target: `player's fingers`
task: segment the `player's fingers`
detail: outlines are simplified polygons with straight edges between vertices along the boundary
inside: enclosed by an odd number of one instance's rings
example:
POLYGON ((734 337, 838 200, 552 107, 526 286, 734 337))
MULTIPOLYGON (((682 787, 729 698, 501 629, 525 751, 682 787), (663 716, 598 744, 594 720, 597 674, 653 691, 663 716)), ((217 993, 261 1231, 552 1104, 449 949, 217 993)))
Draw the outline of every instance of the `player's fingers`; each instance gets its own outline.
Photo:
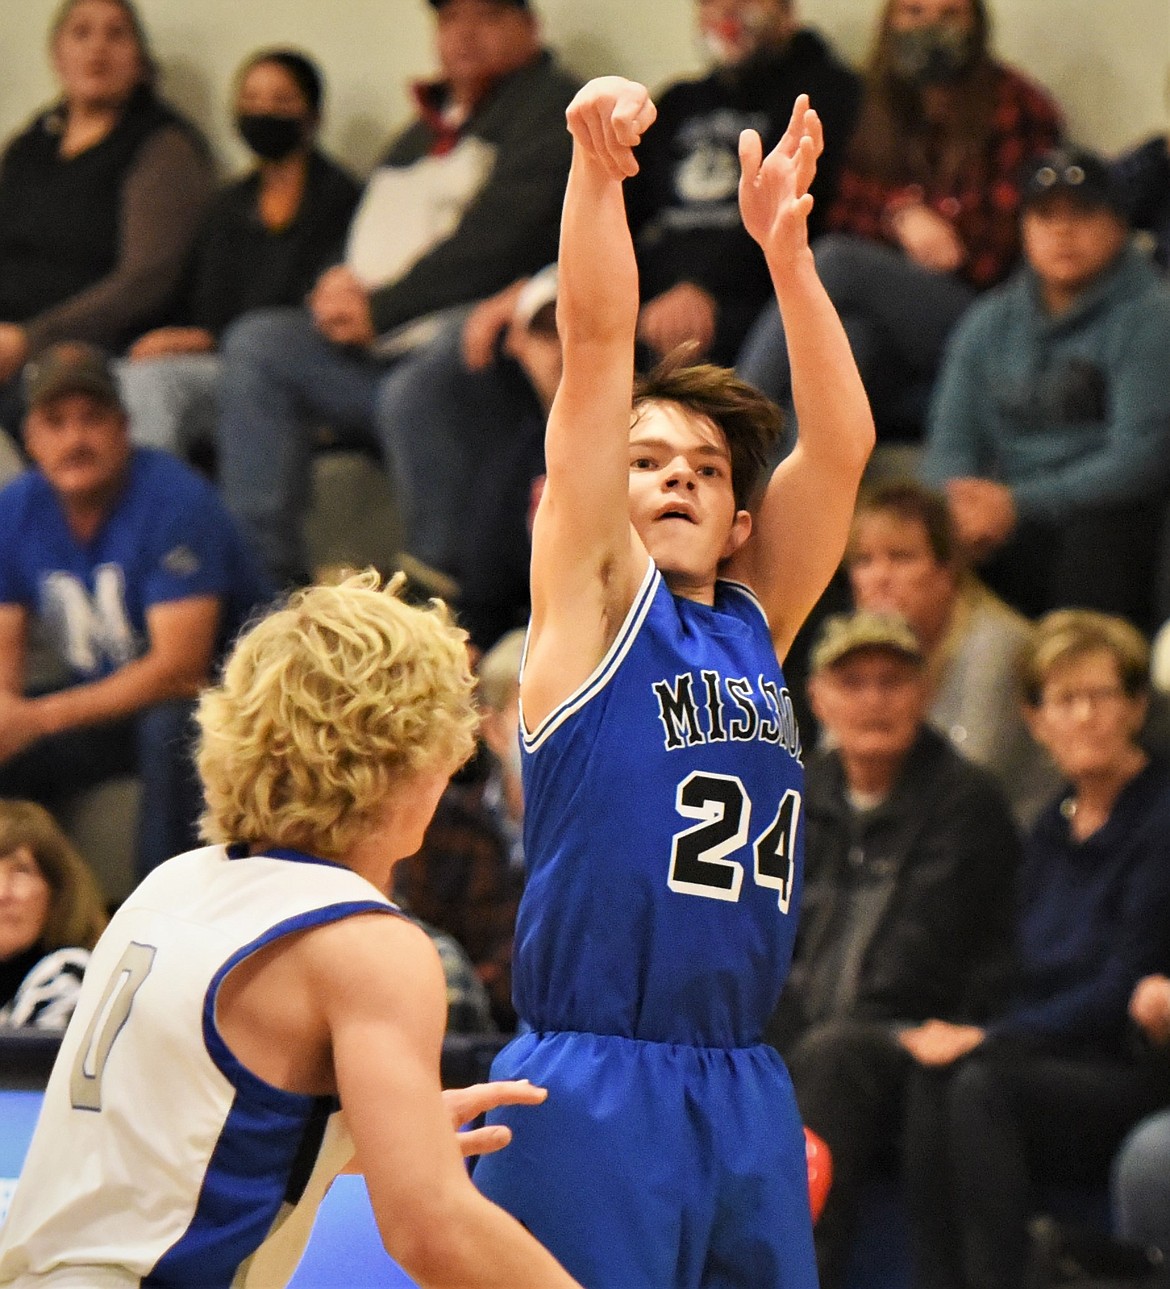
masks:
POLYGON ((762 164, 763 154, 763 147, 761 138, 758 132, 753 129, 745 129, 740 133, 738 147, 742 178, 748 182, 754 182, 762 164))
POLYGON ((824 147, 824 140, 823 123, 815 109, 810 108, 805 112, 804 121, 804 131, 806 136, 812 139, 815 151, 814 156, 819 157, 824 147))
POLYGON ((526 1080, 499 1080, 446 1091, 444 1097, 450 1111, 459 1123, 464 1123, 493 1108, 504 1105, 538 1104, 547 1098, 547 1090, 526 1080))
POLYGON ((463 1157, 493 1153, 507 1146, 512 1137, 511 1130, 504 1125, 490 1125, 480 1128, 458 1133, 457 1136, 463 1157))
POLYGON ((624 146, 635 147, 644 132, 655 119, 656 110, 647 90, 641 85, 631 84, 615 97, 611 120, 615 136, 624 146))
POLYGON ((619 103, 614 115, 615 130, 621 142, 634 147, 657 117, 657 108, 644 89, 640 94, 631 94, 619 103))
POLYGON ((794 154, 804 133, 804 118, 809 106, 809 99, 807 94, 799 94, 796 99, 787 126, 776 148, 790 157, 794 154))
POLYGON ((806 195, 815 176, 817 156, 815 141, 807 134, 802 140, 794 159, 794 191, 801 196, 806 195))

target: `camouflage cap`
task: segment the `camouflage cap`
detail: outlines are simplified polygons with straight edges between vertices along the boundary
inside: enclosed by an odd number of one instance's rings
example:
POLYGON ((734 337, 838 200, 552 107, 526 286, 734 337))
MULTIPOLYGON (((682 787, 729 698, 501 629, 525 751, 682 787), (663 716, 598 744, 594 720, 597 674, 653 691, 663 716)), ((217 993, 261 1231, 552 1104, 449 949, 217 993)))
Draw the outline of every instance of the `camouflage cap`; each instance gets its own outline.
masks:
POLYGON ((852 613, 836 615, 826 620, 811 651, 810 671, 817 673, 835 664, 852 652, 867 648, 886 649, 897 653, 920 665, 926 661, 921 646, 906 620, 900 614, 888 612, 857 611, 852 613))
POLYGON ((28 363, 24 370, 24 388, 27 407, 31 408, 67 393, 86 393, 120 408, 122 403, 118 382, 108 356, 96 346, 81 342, 68 341, 54 344, 28 363))

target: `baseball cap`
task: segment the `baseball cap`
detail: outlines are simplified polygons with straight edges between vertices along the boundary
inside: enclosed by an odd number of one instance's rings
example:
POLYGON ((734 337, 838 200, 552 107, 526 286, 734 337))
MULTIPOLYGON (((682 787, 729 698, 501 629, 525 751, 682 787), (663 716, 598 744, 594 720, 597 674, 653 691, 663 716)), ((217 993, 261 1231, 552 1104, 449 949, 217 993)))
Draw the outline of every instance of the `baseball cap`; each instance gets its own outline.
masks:
POLYGON ((87 393, 119 408, 122 404, 118 383, 107 355, 97 347, 83 342, 66 341, 54 344, 26 364, 23 376, 26 402, 30 408, 67 393, 87 393))
POLYGON ((1074 199, 1088 209, 1107 208, 1124 217, 1127 213, 1120 187, 1115 180, 1108 164, 1096 154, 1084 149, 1061 148, 1049 152, 1034 162, 1023 186, 1022 205, 1026 209, 1055 194, 1061 194, 1074 199))
POLYGON ((851 653, 865 648, 881 648, 891 650, 920 665, 925 661, 921 646, 905 618, 895 613, 860 610, 852 613, 835 615, 825 621, 810 654, 810 669, 815 674, 833 665, 851 653))

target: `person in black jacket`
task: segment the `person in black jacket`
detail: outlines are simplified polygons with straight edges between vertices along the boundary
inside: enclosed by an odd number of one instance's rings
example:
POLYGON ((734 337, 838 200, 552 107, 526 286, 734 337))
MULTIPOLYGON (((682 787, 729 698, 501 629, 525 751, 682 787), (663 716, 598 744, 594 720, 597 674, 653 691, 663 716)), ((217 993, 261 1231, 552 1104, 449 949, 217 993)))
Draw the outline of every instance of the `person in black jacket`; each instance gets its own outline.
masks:
POLYGON ((758 130, 767 153, 784 132, 796 95, 807 93, 824 126, 824 147, 811 190, 815 203, 809 219, 810 236, 816 237, 833 196, 860 99, 860 82, 815 31, 798 26, 795 0, 697 0, 697 25, 714 66, 703 79, 677 81, 657 100, 658 116, 639 149, 639 172, 626 186, 627 207, 638 261, 642 299, 638 336, 655 361, 681 343, 695 343, 698 357, 731 366, 752 321, 772 294, 764 258, 737 218, 738 138, 744 127, 758 130))
POLYGON ((822 1289, 841 1287, 848 1271, 860 1187, 875 1162, 895 1141, 902 1095, 914 1061, 898 1041, 899 1030, 940 1014, 957 1019, 982 1016, 1006 952, 1012 889, 1019 845, 1009 806, 990 773, 965 760, 926 721, 928 694, 923 653, 909 625, 899 615, 861 612, 828 619, 811 655, 810 699, 833 747, 812 757, 806 776, 806 866, 801 925, 791 973, 769 1034, 789 1065, 804 1122, 828 1144, 833 1158, 833 1183, 815 1234, 822 1289))
POLYGON ((119 373, 135 443, 187 454, 194 445, 213 443, 218 415, 219 337, 230 323, 251 309, 300 305, 323 269, 338 259, 361 191, 355 179, 315 145, 322 112, 323 82, 319 69, 304 53, 291 49, 268 49, 249 56, 237 75, 233 107, 237 131, 257 159, 253 169, 221 189, 208 212, 188 264, 182 298, 170 325, 155 328, 135 340, 119 373))
POLYGON ((143 25, 131 0, 66 0, 58 8, 50 30, 49 47, 60 98, 11 141, 0 159, 0 423, 13 432, 23 416, 18 376, 25 361, 60 340, 83 340, 115 351, 162 317, 171 303, 213 183, 212 164, 204 139, 153 89, 154 67, 143 25))

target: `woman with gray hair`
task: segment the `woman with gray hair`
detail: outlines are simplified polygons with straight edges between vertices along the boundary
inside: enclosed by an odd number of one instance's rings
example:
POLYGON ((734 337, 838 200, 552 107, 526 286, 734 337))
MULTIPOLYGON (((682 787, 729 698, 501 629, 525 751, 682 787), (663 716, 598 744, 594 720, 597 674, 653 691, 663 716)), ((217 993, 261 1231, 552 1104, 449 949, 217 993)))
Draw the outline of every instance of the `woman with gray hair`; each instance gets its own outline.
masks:
POLYGON ((987 1026, 956 1025, 934 1019, 903 1033, 901 1040, 919 1064, 908 1097, 903 1159, 914 1234, 916 1285, 931 1289, 1022 1289, 1027 1261, 1027 1223, 1034 1189, 1049 1183, 1104 1186, 1114 1154, 1130 1127, 1170 1099, 1165 1069, 1147 1050, 1135 1045, 1127 1014, 1137 981, 1170 965, 1170 775, 1136 741, 1146 712, 1148 649, 1142 635, 1121 619, 1080 609, 1049 613, 1037 626, 1023 666, 1027 718, 1033 735, 1050 753, 1068 784, 1038 820, 1026 841, 1017 898, 1016 955, 1006 1002, 987 1026))

